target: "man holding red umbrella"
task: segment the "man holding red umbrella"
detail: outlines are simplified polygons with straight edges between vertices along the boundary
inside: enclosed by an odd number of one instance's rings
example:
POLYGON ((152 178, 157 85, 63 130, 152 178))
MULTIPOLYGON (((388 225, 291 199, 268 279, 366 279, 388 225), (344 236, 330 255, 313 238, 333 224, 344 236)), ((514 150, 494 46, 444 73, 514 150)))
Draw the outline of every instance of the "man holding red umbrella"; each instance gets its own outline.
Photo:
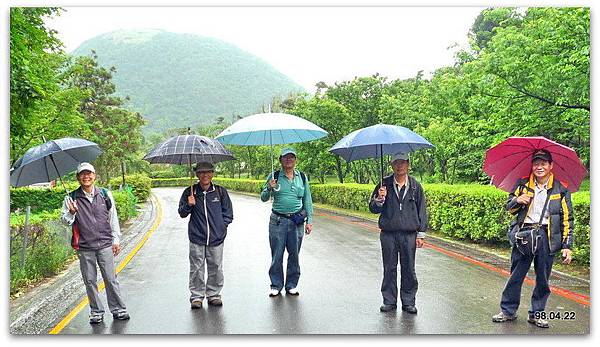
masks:
POLYGON ((503 291, 500 306, 502 311, 492 317, 492 322, 508 322, 517 319, 516 313, 520 303, 521 290, 524 279, 533 261, 536 277, 535 287, 533 293, 527 321, 541 328, 548 328, 549 326, 545 310, 546 303, 551 292, 548 282, 550 276, 555 254, 560 251, 564 259, 563 263, 568 264, 572 261, 573 217, 573 212, 570 193, 565 184, 556 179, 553 172, 554 165, 551 153, 543 148, 534 151, 531 157, 531 171, 529 177, 518 179, 508 198, 506 209, 516 217, 509 228, 509 238, 513 246, 511 257, 511 275, 503 291), (525 252, 518 238, 529 234, 534 236, 528 240, 528 245, 538 245, 525 252))

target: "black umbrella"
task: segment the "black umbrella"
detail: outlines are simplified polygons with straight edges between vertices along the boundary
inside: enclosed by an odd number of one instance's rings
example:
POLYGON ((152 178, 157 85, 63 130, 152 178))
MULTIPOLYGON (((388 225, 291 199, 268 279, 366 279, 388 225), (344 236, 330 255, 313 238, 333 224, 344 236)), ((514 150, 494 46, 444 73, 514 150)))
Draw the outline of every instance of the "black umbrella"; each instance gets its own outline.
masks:
MULTIPOLYGON (((192 163, 205 162, 216 163, 229 160, 235 160, 234 156, 218 141, 205 136, 195 135, 179 135, 173 137, 158 145, 142 158, 151 163, 161 163, 185 165, 189 165, 191 173, 192 163)), ((192 174, 191 181, 193 180, 193 172, 192 174)))
POLYGON ((10 185, 17 187, 24 186, 36 183, 48 182, 59 177, 62 185, 66 188, 60 179, 62 175, 71 171, 75 170, 79 163, 84 162, 90 162, 99 156, 102 152, 97 144, 90 141, 78 138, 63 138, 55 140, 51 140, 40 145, 31 148, 20 158, 15 163, 10 171, 10 185))

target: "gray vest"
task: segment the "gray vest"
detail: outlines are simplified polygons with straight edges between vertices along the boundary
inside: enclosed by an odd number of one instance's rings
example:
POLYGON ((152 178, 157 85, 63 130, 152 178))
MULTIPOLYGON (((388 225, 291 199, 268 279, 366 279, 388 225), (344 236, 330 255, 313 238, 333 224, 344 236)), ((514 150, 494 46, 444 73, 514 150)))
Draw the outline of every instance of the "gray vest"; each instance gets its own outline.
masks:
POLYGON ((105 200, 100 193, 99 189, 94 186, 94 195, 92 203, 87 199, 81 187, 75 191, 78 211, 75 218, 74 226, 77 230, 79 234, 78 245, 79 249, 86 250, 97 250, 112 246, 112 232, 109 220, 109 211, 107 208, 105 200))

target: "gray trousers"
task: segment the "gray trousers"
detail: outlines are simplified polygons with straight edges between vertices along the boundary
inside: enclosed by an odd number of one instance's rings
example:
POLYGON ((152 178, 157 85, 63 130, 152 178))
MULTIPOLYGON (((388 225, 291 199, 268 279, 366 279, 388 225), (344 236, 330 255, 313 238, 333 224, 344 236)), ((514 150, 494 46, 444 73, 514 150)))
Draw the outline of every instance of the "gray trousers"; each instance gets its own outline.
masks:
POLYGON ((223 287, 224 282, 223 269, 223 243, 217 246, 210 246, 200 245, 190 242, 189 253, 190 270, 189 275, 189 288, 191 293, 190 302, 197 298, 202 300, 206 297, 211 298, 220 298, 220 293, 223 287), (205 273, 209 273, 205 282, 205 273))
POLYGON ((102 315, 105 311, 99 296, 97 281, 97 272, 96 263, 100 269, 105 284, 108 304, 111 313, 121 312, 126 310, 120 291, 120 287, 116 275, 116 271, 112 247, 108 247, 100 250, 78 250, 77 254, 80 262, 80 268, 83 280, 85 285, 91 311, 91 315, 102 315))
POLYGON ((415 305, 415 300, 418 284, 415 269, 416 237, 417 232, 408 233, 406 232, 380 232, 380 238, 382 253, 384 274, 381 289, 384 304, 389 305, 397 305, 398 288, 397 287, 397 270, 398 262, 400 262, 400 271, 401 277, 400 296, 402 305, 415 305))

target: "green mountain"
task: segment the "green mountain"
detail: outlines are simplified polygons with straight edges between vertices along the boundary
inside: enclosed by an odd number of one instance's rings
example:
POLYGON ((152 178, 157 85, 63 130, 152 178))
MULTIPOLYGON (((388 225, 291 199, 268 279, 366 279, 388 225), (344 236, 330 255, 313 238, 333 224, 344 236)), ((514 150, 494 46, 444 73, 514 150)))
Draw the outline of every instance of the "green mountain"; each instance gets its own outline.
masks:
POLYGON ((148 122, 144 132, 161 131, 168 128, 194 126, 209 123, 221 116, 230 121, 234 115, 246 115, 260 112, 261 105, 266 105, 276 96, 285 97, 291 93, 304 91, 303 88, 261 59, 221 40, 189 34, 180 34, 157 30, 122 30, 103 34, 82 43, 72 54, 77 56, 90 54, 92 49, 97 53, 99 62, 103 66, 116 68, 114 79, 118 95, 130 97, 130 107, 134 110, 140 112, 148 122))

